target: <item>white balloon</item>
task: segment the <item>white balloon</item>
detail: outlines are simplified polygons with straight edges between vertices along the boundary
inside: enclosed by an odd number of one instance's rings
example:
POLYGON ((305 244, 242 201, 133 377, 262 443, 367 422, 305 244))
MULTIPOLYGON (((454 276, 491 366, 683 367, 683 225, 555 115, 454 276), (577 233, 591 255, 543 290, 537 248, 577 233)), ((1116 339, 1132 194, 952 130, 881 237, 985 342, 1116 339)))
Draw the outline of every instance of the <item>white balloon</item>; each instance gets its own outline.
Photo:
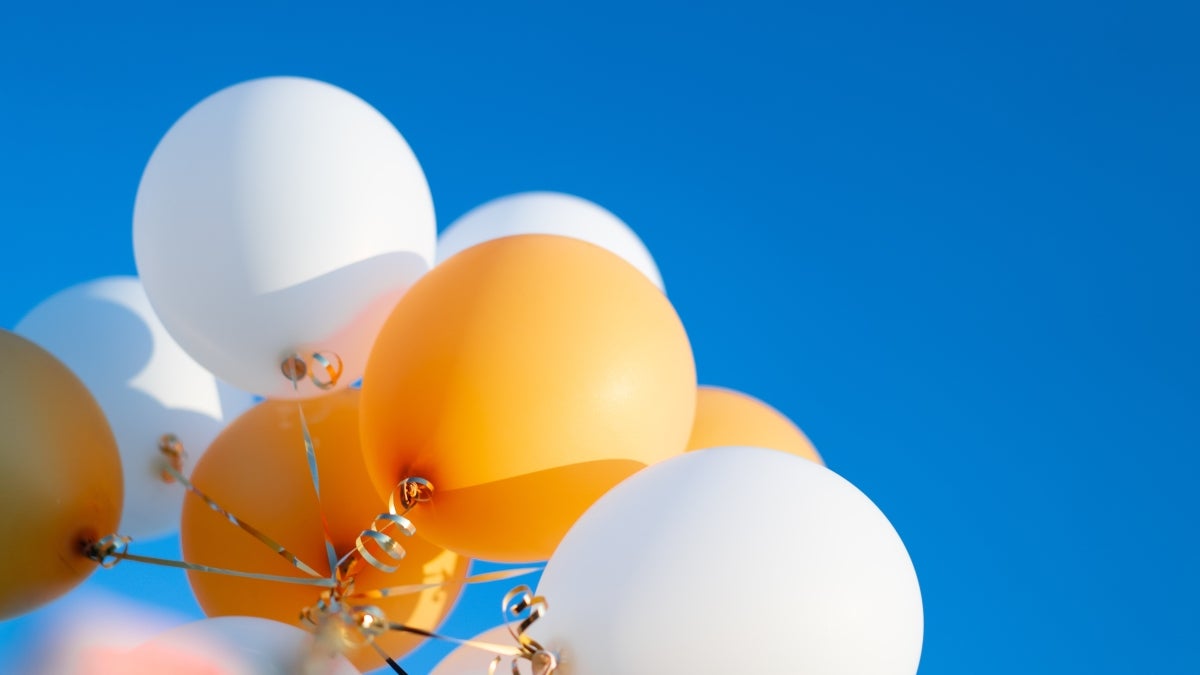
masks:
MULTIPOLYGON (((497 655, 493 652, 469 645, 462 645, 446 656, 429 675, 487 675, 489 666, 497 655)), ((471 640, 509 647, 515 647, 519 645, 512 637, 507 626, 502 625, 488 630, 476 636, 471 640)), ((513 657, 504 656, 498 673, 511 672, 509 664, 513 657)))
POLYGON ((185 673, 193 672, 216 673, 223 675, 359 675, 358 669, 342 655, 330 656, 315 648, 313 635, 297 627, 265 619, 249 617, 220 617, 201 620, 171 630, 147 642, 123 656, 125 669, 104 672, 172 672, 168 668, 185 673), (160 670, 149 670, 156 665, 160 670))
POLYGON ((80 284, 60 292, 40 303, 19 322, 14 331, 50 351, 83 381, 104 411, 119 446, 126 494, 119 532, 141 540, 166 534, 179 528, 184 489, 161 480, 159 440, 167 432, 177 435, 186 449, 185 474, 229 421, 253 405, 254 397, 218 380, 177 346, 155 315, 139 281, 133 277, 111 277, 80 284))
POLYGON ((348 92, 328 84, 302 78, 274 77, 241 83, 208 96, 179 119, 160 142, 143 173, 134 209, 134 244, 138 270, 153 305, 170 333, 194 358, 222 378, 242 388, 272 398, 304 398, 322 393, 316 384, 304 379, 295 390, 279 366, 289 355, 331 351, 343 361, 342 387, 360 378, 371 344, 396 301, 434 262, 436 231, 432 201, 424 174, 406 141, 378 111, 348 92))
POLYGON ((638 472, 605 495, 572 527, 546 566, 538 591, 548 604, 546 615, 532 627, 529 634, 560 657, 559 675, 686 673, 738 673, 829 675, 911 675, 917 671, 923 636, 923 609, 916 575, 905 547, 884 514, 854 486, 824 467, 788 453, 752 448, 717 448, 688 453, 638 472))
POLYGON ((442 262, 462 250, 496 238, 524 234, 550 234, 570 237, 586 241, 611 251, 637 268, 657 286, 663 290, 663 281, 656 265, 645 245, 629 227, 612 213, 594 203, 576 196, 554 192, 526 192, 498 198, 476 207, 456 220, 439 237, 437 247, 437 262, 442 262))

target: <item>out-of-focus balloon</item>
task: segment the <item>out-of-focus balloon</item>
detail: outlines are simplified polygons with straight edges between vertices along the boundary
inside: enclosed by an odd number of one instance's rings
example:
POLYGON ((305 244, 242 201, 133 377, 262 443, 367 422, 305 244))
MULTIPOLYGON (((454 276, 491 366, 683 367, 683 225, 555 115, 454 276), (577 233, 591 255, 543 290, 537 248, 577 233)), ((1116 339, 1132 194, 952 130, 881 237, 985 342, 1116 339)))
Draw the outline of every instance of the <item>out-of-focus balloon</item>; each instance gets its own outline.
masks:
POLYGON ((702 386, 698 388, 696 416, 691 436, 687 445, 687 451, 726 446, 742 446, 766 448, 787 452, 824 465, 813 444, 794 423, 766 403, 742 393, 718 387, 702 386))
POLYGON ((549 561, 537 592, 547 602, 547 614, 528 631, 541 645, 559 654, 561 675, 624 673, 820 673, 824 675, 911 675, 917 671, 923 636, 923 610, 917 578, 905 547, 886 517, 854 486, 821 465, 781 452, 752 448, 717 448, 688 453, 644 470, 610 491, 579 519, 549 561))
MULTIPOLYGON (((330 575, 321 518, 323 513, 338 558, 355 549, 356 539, 387 506, 372 487, 362 460, 359 439, 359 391, 347 390, 302 402, 316 453, 321 495, 319 504, 313 487, 296 401, 266 401, 236 419, 216 440, 198 464, 192 478, 194 485, 230 512, 270 537, 322 575, 330 575)), ((310 578, 255 537, 236 527, 191 494, 185 500, 182 524, 183 557, 188 562, 254 573, 310 578)), ((300 612, 320 600, 322 588, 191 571, 187 574, 200 606, 208 616, 249 615, 300 625, 300 612)), ((465 579, 469 560, 416 537, 404 537, 394 527, 388 531, 408 552, 395 573, 387 574, 363 562, 352 576, 355 594, 386 588, 465 579)), ((456 583, 420 592, 379 599, 350 600, 349 604, 375 605, 391 620, 432 631, 450 611, 462 588, 456 583)), ((415 647, 421 638, 393 631, 375 639, 395 659, 415 647)), ((364 671, 384 664, 370 646, 348 652, 349 658, 364 671)), ((392 562, 375 548, 369 549, 383 562, 392 562)))
POLYGON ((85 584, 51 605, 25 619, 34 621, 34 639, 19 641, 23 662, 17 667, 5 658, 6 671, 32 675, 97 675, 97 664, 108 662, 170 629, 189 621, 185 616, 163 607, 134 600, 127 595, 102 589, 98 584, 85 584))
POLYGON ((496 239, 461 252, 425 276, 398 304, 373 348, 363 386, 362 429, 368 468, 381 494, 409 475, 427 478, 437 488, 431 502, 420 505, 411 517, 428 539, 471 557, 512 562, 546 559, 577 516, 613 485, 648 464, 682 453, 695 415, 695 368, 688 338, 671 304, 646 278, 607 250, 575 239, 541 234, 496 239))
POLYGON ((0 430, 0 539, 6 550, 0 557, 0 621, 43 605, 71 589, 92 573, 97 566, 83 553, 87 544, 114 532, 120 517, 123 493, 120 461, 115 441, 99 406, 81 381, 68 368, 45 350, 22 337, 0 329, 0 430))
POLYGON ((19 322, 14 331, 50 351, 83 381, 102 408, 116 437, 124 473, 125 497, 119 532, 138 539, 160 536, 178 529, 184 491, 179 485, 162 481, 160 437, 173 432, 186 448, 185 475, 227 421, 253 405, 254 397, 220 381, 189 357, 171 338, 154 314, 138 279, 131 277, 111 277, 81 284, 60 292, 42 302, 19 322))
POLYGON ((321 393, 316 384, 302 378, 297 391, 281 371, 281 363, 295 352, 308 359, 307 373, 319 372, 323 384, 338 360, 327 356, 327 369, 311 353, 337 354, 343 368, 339 381, 344 387, 360 377, 377 330, 400 295, 433 264, 436 234, 432 201, 424 174, 405 140, 380 113, 354 95, 326 83, 294 77, 273 77, 244 82, 207 97, 179 119, 160 142, 141 177, 134 210, 134 245, 139 274, 160 319, 180 345, 215 375, 243 389, 273 398, 299 398, 321 393))
MULTIPOLYGON (((445 657, 429 675, 486 675, 491 662, 496 658, 496 654, 477 647, 462 645, 445 657)), ((476 636, 471 640, 506 646, 514 647, 518 644, 513 638, 507 626, 502 625, 491 629, 476 636)), ((505 656, 497 673, 510 672, 511 657, 505 656)))
POLYGON ((504 196, 485 203, 464 214, 442 233, 437 242, 437 260, 439 264, 462 250, 486 241, 507 236, 525 234, 544 234, 565 236, 584 240, 613 252, 634 266, 662 290, 663 281, 654 260, 641 240, 626 224, 606 209, 588 200, 568 194, 537 191, 504 196))
POLYGON ((358 675, 358 669, 343 656, 332 654, 315 643, 314 636, 296 627, 260 618, 239 616, 204 619, 170 630, 128 652, 114 652, 97 659, 89 672, 95 675, 159 675, 166 672, 175 675, 358 675))

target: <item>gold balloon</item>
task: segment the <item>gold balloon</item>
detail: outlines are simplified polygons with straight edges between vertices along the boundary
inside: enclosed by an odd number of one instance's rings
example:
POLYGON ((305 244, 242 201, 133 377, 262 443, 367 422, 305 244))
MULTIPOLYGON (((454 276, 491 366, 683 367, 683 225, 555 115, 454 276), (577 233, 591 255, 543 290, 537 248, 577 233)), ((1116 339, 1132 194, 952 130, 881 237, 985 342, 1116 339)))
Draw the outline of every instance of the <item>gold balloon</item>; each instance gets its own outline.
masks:
POLYGON ((736 391, 712 386, 701 386, 698 390, 696 415, 692 433, 687 446, 688 451, 725 446, 748 446, 784 451, 824 465, 819 453, 802 431, 784 415, 760 400, 736 391))
POLYGON ((83 554, 87 544, 116 531, 123 503, 123 482, 117 445, 105 417, 87 388, 64 364, 32 342, 0 329, 0 440, 0 541, 6 550, 0 558, 0 620, 27 612, 64 594, 92 573, 97 565, 83 554))

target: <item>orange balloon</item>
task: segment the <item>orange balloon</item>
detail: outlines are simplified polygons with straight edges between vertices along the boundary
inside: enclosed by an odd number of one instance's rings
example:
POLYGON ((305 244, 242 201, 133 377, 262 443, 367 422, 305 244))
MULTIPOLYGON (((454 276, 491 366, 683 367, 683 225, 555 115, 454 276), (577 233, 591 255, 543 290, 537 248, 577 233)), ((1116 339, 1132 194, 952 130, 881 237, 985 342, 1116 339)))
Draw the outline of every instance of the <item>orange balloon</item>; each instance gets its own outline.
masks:
POLYGON ((0 559, 0 620, 23 614, 62 595, 89 576, 97 567, 84 553, 87 544, 116 531, 123 503, 123 480, 117 445, 103 412, 81 381, 63 364, 39 346, 7 331, 0 332, 0 430, 0 539, 7 549, 0 559))
POLYGON ((696 419, 687 447, 688 451, 725 446, 744 446, 765 448, 788 452, 824 465, 818 452, 801 430, 787 418, 764 402, 742 393, 718 387, 702 386, 698 388, 696 419))
POLYGON ((683 452, 695 410, 695 365, 686 333, 670 302, 644 275, 616 255, 580 240, 546 235, 521 235, 489 241, 459 253, 431 271, 398 303, 375 343, 364 374, 362 424, 365 459, 378 491, 385 494, 406 476, 430 479, 436 490, 431 503, 420 505, 412 517, 425 536, 452 550, 478 558, 514 562, 547 559, 570 525, 604 492, 640 468, 683 452))
MULTIPOLYGON (((372 486, 363 463, 358 430, 360 393, 356 390, 346 390, 302 402, 269 400, 244 413, 221 434, 198 462, 191 479, 194 485, 227 511, 261 531, 325 577, 331 574, 322 526, 323 513, 338 558, 354 550, 357 538, 387 506, 372 486), (297 406, 302 405, 316 453, 320 486, 320 503, 314 491, 297 406)), ((346 603, 378 606, 390 621, 432 631, 446 617, 462 588, 454 583, 418 593, 379 599, 355 598, 355 594, 384 588, 460 580, 466 577, 469 560, 420 538, 404 536, 394 529, 388 530, 408 553, 391 575, 360 561, 350 576, 353 586, 346 603)), ((185 500, 181 528, 183 557, 187 562, 246 572, 312 579, 257 539, 209 508, 199 497, 189 493, 185 500)), ((319 602, 323 588, 189 571, 189 580, 201 607, 208 616, 256 616, 301 626, 301 611, 319 602)), ((374 641, 395 659, 419 645, 421 637, 390 631, 374 641)), ((363 671, 385 665, 374 649, 368 646, 351 650, 346 656, 363 671)), ((372 544, 371 552, 383 562, 391 562, 372 544)))

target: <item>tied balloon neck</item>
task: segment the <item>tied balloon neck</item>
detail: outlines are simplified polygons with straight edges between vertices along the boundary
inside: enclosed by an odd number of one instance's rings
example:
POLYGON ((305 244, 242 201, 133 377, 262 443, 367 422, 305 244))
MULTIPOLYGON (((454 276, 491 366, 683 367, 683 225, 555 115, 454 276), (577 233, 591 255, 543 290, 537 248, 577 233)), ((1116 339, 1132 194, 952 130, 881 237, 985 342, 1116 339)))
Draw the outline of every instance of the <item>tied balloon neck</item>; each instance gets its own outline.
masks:
POLYGON ((84 549, 84 555, 106 569, 110 569, 126 557, 132 538, 114 533, 93 542, 85 542, 84 549))
POLYGON ((427 479, 420 477, 407 477, 398 483, 389 496, 389 511, 394 514, 403 515, 421 503, 429 502, 434 496, 434 485, 427 479), (399 511, 397 507, 397 502, 403 510, 399 511))
POLYGON ((163 482, 168 484, 176 482, 174 476, 183 473, 186 454, 182 441, 174 433, 167 433, 160 437, 158 444, 158 448, 166 465, 160 470, 160 477, 163 482), (169 470, 168 467, 174 471, 169 470))
POLYGON ((330 351, 311 352, 307 359, 299 353, 294 353, 283 359, 280 365, 281 373, 292 385, 298 391, 300 382, 307 378, 320 390, 325 391, 334 389, 341 379, 344 369, 343 361, 338 354, 330 351))

